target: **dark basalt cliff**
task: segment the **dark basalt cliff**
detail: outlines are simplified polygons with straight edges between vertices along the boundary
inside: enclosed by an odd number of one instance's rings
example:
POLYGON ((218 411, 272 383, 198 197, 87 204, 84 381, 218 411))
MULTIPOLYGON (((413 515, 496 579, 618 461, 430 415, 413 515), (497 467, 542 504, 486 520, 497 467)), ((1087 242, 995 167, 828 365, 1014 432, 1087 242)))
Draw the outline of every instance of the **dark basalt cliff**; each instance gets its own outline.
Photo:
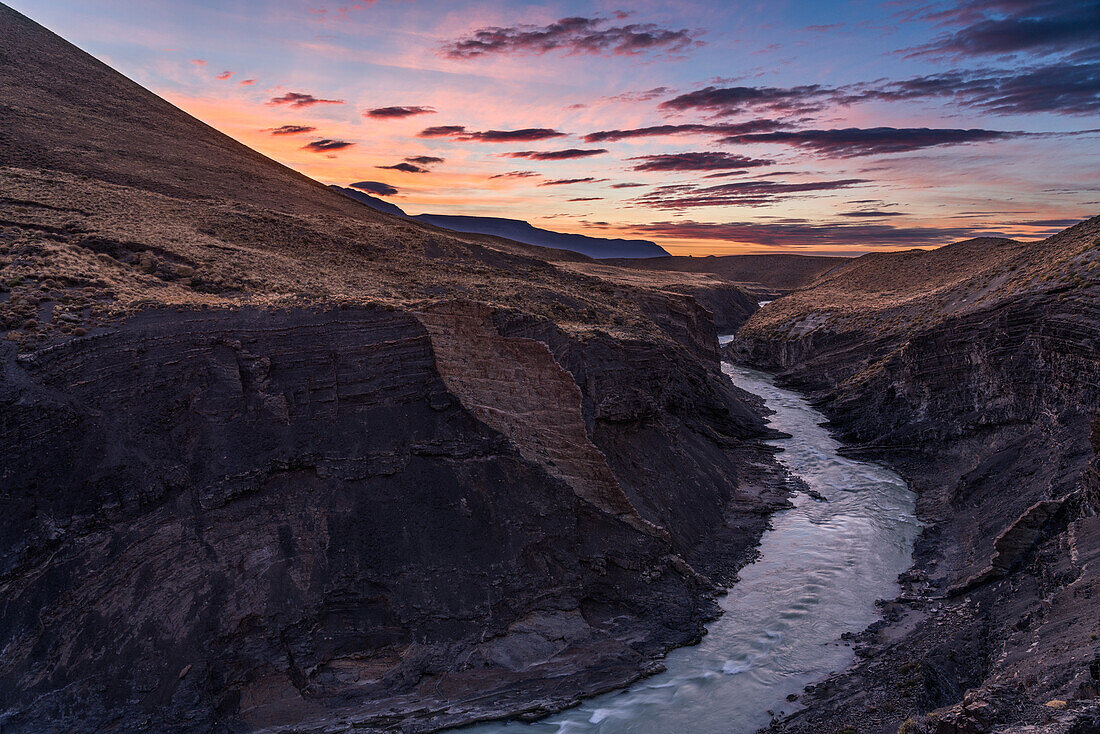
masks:
MULTIPOLYGON (((326 311, 143 312, 113 330, 21 355, 6 347, 0 392, 4 486, 0 570, 5 731, 208 728, 221 721, 252 729, 292 723, 337 730, 349 722, 381 724, 397 713, 410 731, 504 711, 551 708, 645 672, 667 647, 695 640, 702 620, 714 613, 711 584, 673 554, 666 532, 639 518, 604 464, 605 497, 580 488, 561 457, 525 455, 537 443, 487 416, 507 405, 506 393, 543 408, 550 426, 599 461, 603 456, 585 436, 579 390, 538 341, 514 337, 511 343, 542 358, 492 359, 494 365, 546 386, 548 369, 573 396, 553 402, 506 377, 479 401, 470 389, 451 389, 429 332, 416 316, 378 309, 326 311), (570 410, 579 427, 561 419, 570 410)), ((734 469, 736 455, 708 446, 676 448, 658 428, 651 443, 680 458, 720 457, 734 469)), ((750 522, 738 543, 744 554, 767 509, 752 493, 741 500, 750 522)), ((734 505, 727 489, 712 501, 714 513, 690 537, 704 537, 734 505)), ((458 348, 500 354, 451 330, 458 348)), ((657 469, 652 458, 634 473, 657 469)))
POLYGON ((919 494, 918 511, 927 525, 917 545, 914 569, 903 576, 906 595, 886 606, 888 624, 878 624, 859 638, 861 662, 802 698, 808 709, 774 726, 777 731, 810 733, 854 727, 858 732, 895 732, 908 719, 907 732, 986 732, 1033 724, 1052 732, 1097 732, 1100 722, 1100 499, 1096 479, 1100 378, 1100 221, 1097 217, 1039 244, 976 240, 931 252, 868 256, 759 312, 743 329, 729 355, 780 373, 784 381, 810 392, 852 450, 898 468, 919 494))
POLYGON ((717 609, 713 596, 749 558, 770 512, 786 501, 755 401, 720 375, 712 314, 687 293, 571 270, 539 249, 495 238, 461 235, 378 214, 220 135, 9 9, 0 5, 0 523, 0 731, 7 732, 428 730, 485 718, 547 712, 654 671, 668 648, 696 641, 717 609))

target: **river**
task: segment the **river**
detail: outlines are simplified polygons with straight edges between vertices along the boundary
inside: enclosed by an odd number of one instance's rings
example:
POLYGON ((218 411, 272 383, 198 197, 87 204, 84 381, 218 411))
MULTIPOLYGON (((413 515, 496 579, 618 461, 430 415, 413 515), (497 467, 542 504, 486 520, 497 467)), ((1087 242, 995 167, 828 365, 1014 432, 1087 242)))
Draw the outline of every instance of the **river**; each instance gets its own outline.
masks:
POLYGON ((879 465, 842 457, 837 452, 841 446, 821 424, 825 419, 797 393, 777 387, 769 374, 725 363, 722 370, 741 388, 762 397, 773 412, 768 423, 793 437, 770 442, 784 449, 777 459, 826 500, 821 502, 801 491, 792 498, 794 508, 777 513, 761 540, 759 558, 740 572, 740 580, 720 602, 725 614, 708 626, 708 633, 699 645, 672 650, 664 661, 668 670, 623 690, 585 701, 579 706, 534 723, 503 722, 480 725, 464 730, 470 734, 571 734, 575 732, 667 734, 743 734, 767 725, 773 716, 796 709, 786 697, 848 665, 855 655, 840 635, 861 630, 878 618, 875 601, 897 595, 896 576, 910 566, 912 546, 920 527, 914 515, 915 496, 897 474, 879 465))

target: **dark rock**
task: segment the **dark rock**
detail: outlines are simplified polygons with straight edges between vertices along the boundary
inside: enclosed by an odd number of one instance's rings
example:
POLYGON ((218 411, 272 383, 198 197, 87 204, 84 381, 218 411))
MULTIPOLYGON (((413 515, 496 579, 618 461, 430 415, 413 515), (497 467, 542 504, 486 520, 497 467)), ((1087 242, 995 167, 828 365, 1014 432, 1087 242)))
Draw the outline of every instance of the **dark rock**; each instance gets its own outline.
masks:
MULTIPOLYGON (((892 712, 871 732, 894 732, 910 716, 928 731, 986 731, 1046 722, 1048 699, 1068 699, 1081 688, 1088 663, 1100 654, 1096 628, 1100 617, 1100 564, 1091 560, 1100 553, 1097 433, 1089 428, 1100 413, 1100 289, 1094 264, 1100 235, 1100 217, 1081 224, 1040 243, 972 241, 932 251, 861 257, 808 288, 769 306, 744 327, 728 355, 780 373, 780 381, 809 391, 842 439, 856 445, 859 456, 884 461, 899 471, 919 494, 918 513, 927 524, 915 548, 915 567, 900 578, 911 588, 941 589, 945 597, 930 603, 916 601, 880 631, 884 645, 802 701, 808 708, 777 725, 780 732, 826 732, 843 724, 849 707, 870 700, 892 712), (964 705, 966 691, 981 691, 980 704, 964 705), (933 725, 920 716, 932 713, 940 723, 933 725)), ((1049 731, 1076 731, 1097 714, 1091 703, 1049 731)))
POLYGON ((460 235, 373 211, 223 136, 1 4, 0 41, 6 61, 0 80, 0 208, 26 210, 3 224, 0 321, 11 330, 0 355, 0 731, 25 732, 430 729, 500 716, 538 716, 656 672, 667 649, 700 640, 720 584, 733 579, 788 490, 770 452, 757 442, 766 432, 756 402, 721 376, 712 314, 691 295, 572 272, 538 248, 493 237, 460 235), (59 309, 78 318, 38 321, 34 334, 15 328, 36 316, 47 280, 59 309))

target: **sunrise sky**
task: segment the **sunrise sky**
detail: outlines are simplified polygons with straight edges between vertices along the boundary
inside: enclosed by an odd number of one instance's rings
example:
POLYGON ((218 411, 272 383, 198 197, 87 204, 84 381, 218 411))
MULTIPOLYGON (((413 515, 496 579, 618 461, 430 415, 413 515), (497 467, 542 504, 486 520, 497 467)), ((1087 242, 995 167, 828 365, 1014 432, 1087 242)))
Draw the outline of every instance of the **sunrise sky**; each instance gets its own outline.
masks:
POLYGON ((652 239, 677 255, 776 251, 856 254, 875 249, 933 246, 987 233, 1038 239, 1100 210, 1100 1, 850 2, 486 2, 379 0, 372 2, 177 0, 13 0, 12 6, 223 132, 325 183, 360 184, 409 212, 513 217, 561 231, 652 239))

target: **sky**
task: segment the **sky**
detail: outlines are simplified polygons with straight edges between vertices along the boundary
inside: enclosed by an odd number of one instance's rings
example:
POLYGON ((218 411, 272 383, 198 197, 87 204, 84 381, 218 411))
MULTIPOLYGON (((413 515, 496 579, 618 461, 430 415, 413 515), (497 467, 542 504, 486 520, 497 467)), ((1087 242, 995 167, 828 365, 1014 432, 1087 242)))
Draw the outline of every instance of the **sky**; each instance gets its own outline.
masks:
POLYGON ((654 240, 674 254, 800 253, 837 254, 936 246, 979 235, 1040 239, 1100 211, 1100 0, 789 1, 467 2, 460 0, 141 0, 6 0, 10 5, 212 126, 323 183, 356 186, 414 213, 515 217, 557 231, 654 240))

